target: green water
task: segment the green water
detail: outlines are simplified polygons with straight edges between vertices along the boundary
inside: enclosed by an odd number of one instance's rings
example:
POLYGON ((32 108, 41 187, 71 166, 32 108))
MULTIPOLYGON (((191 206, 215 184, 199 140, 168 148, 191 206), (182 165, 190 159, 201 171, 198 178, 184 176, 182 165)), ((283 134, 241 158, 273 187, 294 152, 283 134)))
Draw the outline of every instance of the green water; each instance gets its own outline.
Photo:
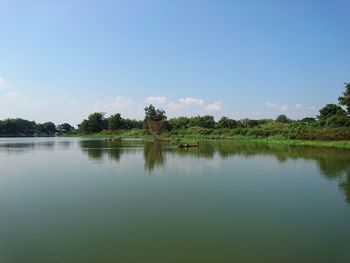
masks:
POLYGON ((25 139, 0 139, 0 263, 113 262, 202 262, 350 262, 350 151, 307 147, 271 146, 260 144, 229 142, 202 142, 200 149, 178 149, 171 146, 137 141, 110 142, 99 140, 85 140, 70 138, 29 138, 25 139))

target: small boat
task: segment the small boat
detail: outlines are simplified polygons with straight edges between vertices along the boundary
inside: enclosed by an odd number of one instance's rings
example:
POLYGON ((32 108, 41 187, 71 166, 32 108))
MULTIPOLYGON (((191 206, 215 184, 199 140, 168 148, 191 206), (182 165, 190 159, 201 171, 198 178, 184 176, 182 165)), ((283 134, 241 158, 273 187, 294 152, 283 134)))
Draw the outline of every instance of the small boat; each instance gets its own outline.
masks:
POLYGON ((186 144, 181 144, 177 147, 180 148, 189 148, 194 147, 199 148, 199 142, 196 144, 191 144, 193 145, 189 144, 184 143, 186 144))
POLYGON ((109 141, 120 141, 121 139, 121 137, 117 137, 119 138, 107 138, 104 140, 109 141))

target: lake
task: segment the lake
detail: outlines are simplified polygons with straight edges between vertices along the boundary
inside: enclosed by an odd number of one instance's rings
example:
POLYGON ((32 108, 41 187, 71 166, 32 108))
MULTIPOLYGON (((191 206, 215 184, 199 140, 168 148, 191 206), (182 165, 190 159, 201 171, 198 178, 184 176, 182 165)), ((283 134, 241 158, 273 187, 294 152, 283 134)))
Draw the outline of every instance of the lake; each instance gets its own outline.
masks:
POLYGON ((350 151, 327 148, 257 144, 229 141, 201 142, 200 148, 180 149, 167 144, 138 141, 112 141, 71 138, 1 138, 0 145, 0 263, 109 262, 270 262, 350 262, 350 151))

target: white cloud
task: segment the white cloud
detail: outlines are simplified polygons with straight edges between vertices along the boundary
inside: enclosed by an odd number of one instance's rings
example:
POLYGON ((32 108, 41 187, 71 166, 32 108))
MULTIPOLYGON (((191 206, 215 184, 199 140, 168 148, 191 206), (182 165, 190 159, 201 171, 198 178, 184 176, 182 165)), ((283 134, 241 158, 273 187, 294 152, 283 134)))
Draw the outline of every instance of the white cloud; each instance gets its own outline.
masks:
POLYGON ((266 102, 265 105, 266 107, 271 108, 278 108, 280 105, 276 103, 272 102, 266 102))
POLYGON ((71 100, 73 101, 68 101, 67 104, 68 106, 73 108, 78 107, 81 105, 76 101, 71 100))
POLYGON ((105 115, 110 115, 112 114, 119 113, 125 118, 142 119, 144 116, 143 102, 142 107, 129 98, 120 96, 118 96, 114 98, 109 98, 109 97, 95 101, 91 107, 87 109, 87 114, 91 114, 93 112, 103 112, 107 114, 105 115))
POLYGON ((204 104, 204 100, 199 98, 186 97, 184 98, 179 99, 179 103, 185 105, 200 105, 204 104))
POLYGON ((277 109, 281 111, 285 111, 289 108, 287 104, 281 104, 273 102, 266 102, 265 105, 266 107, 274 109, 277 109))
POLYGON ((9 109, 14 107, 18 107, 17 109, 24 107, 34 108, 35 109, 40 109, 46 106, 47 106, 47 102, 34 99, 31 98, 24 95, 17 91, 11 90, 1 95, 0 96, 0 106, 6 109, 6 108, 9 109))
POLYGON ((129 99, 125 97, 117 96, 115 100, 111 105, 112 106, 113 106, 117 109, 122 110, 129 107, 132 103, 131 99, 129 99))
POLYGON ((9 118, 15 118, 19 117, 22 118, 33 119, 34 115, 46 113, 48 106, 48 102, 41 100, 35 99, 27 96, 23 94, 19 91, 14 89, 9 85, 7 81, 0 77, 0 106, 1 110, 0 115, 0 119, 9 118))
POLYGON ((42 106, 46 106, 47 104, 46 102, 31 98, 14 89, 11 88, 7 81, 0 77, 0 105, 3 109, 4 110, 16 107, 23 107, 42 108, 42 106))
POLYGON ((162 96, 151 96, 146 98, 146 103, 151 104, 163 104, 167 101, 166 97, 162 96))
POLYGON ((286 111, 288 109, 288 105, 284 104, 285 105, 282 105, 278 108, 282 111, 286 111))
POLYGON ((172 101, 167 104, 167 106, 166 111, 169 112, 169 115, 178 117, 179 116, 192 116, 196 115, 201 114, 201 108, 197 107, 204 104, 204 100, 199 98, 185 97, 176 101, 172 101))
POLYGON ((258 111, 256 112, 255 112, 250 113, 254 116, 262 116, 263 114, 263 112, 258 111))
POLYGON ((167 106, 170 110, 175 110, 173 111, 180 110, 188 109, 189 108, 181 104, 174 102, 169 102, 167 106))
POLYGON ((302 108, 302 105, 301 104, 297 104, 293 107, 296 109, 298 109, 302 108))
POLYGON ((9 90, 10 89, 9 85, 4 79, 0 77, 0 90, 9 90))
POLYGON ((95 101, 93 105, 93 111, 97 111, 109 113, 113 113, 125 110, 132 106, 132 102, 131 99, 125 98, 127 97, 118 96, 115 98, 107 98, 95 101))
POLYGON ((222 101, 217 101, 215 102, 214 102, 205 106, 204 109, 207 112, 214 112, 218 111, 222 109, 222 101))
POLYGON ((166 105, 165 110, 167 114, 170 118, 174 117, 187 116, 187 117, 197 115, 199 114, 198 110, 200 109, 196 108, 193 108, 192 106, 180 104, 178 101, 171 101, 166 105))
POLYGON ((317 108, 313 106, 309 106, 308 105, 307 110, 315 110, 317 108))

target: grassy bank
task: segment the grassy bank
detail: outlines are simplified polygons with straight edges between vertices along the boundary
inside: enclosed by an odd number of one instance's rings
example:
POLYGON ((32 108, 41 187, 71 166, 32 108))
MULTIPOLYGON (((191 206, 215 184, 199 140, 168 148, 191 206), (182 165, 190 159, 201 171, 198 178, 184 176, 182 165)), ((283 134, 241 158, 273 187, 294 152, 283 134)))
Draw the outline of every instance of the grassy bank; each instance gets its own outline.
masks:
POLYGON ((236 136, 232 137, 216 136, 203 136, 177 137, 179 136, 171 138, 173 142, 194 144, 199 140, 233 140, 237 141, 246 142, 270 144, 274 144, 294 146, 302 146, 325 147, 330 147, 335 148, 350 149, 350 141, 326 141, 310 140, 306 140, 288 139, 280 137, 273 137, 261 138, 246 136, 236 136))
MULTIPOLYGON (((293 139, 287 138, 280 136, 273 136, 263 137, 243 135, 235 135, 231 136, 226 134, 206 134, 195 132, 187 132, 188 133, 183 132, 179 134, 174 134, 166 132, 159 137, 162 139, 170 139, 172 143, 176 144, 185 143, 193 144, 200 140, 231 140, 249 142, 272 144, 289 145, 293 145, 325 147, 341 148, 346 149, 350 149, 350 141, 322 140, 309 140, 293 139)), ((104 131, 100 133, 95 134, 81 135, 67 135, 67 137, 99 138, 116 138, 120 139, 133 138, 140 138, 146 140, 153 140, 153 137, 149 134, 147 134, 144 130, 136 129, 134 130, 122 130, 110 132, 108 131, 104 131)))
POLYGON ((115 139, 132 138, 141 138, 147 140, 151 140, 154 138, 149 134, 145 133, 144 130, 138 129, 134 129, 132 130, 121 130, 111 131, 105 130, 99 133, 91 134, 77 134, 63 135, 63 137, 71 137, 92 138, 97 138, 95 139, 102 138, 111 138, 115 139))

